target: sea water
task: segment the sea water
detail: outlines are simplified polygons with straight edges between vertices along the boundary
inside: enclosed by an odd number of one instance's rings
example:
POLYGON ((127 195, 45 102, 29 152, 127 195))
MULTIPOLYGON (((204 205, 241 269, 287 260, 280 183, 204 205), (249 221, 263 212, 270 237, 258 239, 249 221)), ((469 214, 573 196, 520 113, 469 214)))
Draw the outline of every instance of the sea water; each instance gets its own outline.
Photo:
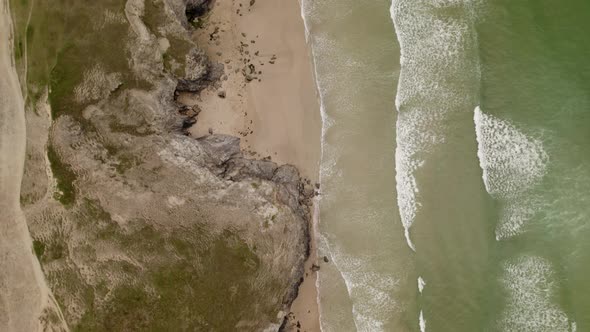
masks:
POLYGON ((319 251, 331 260, 321 268, 319 281, 322 330, 332 331, 590 331, 590 240, 590 195, 590 64, 590 36, 590 2, 578 0, 551 1, 497 0, 332 0, 320 1, 302 0, 302 10, 315 63, 323 117, 319 251))

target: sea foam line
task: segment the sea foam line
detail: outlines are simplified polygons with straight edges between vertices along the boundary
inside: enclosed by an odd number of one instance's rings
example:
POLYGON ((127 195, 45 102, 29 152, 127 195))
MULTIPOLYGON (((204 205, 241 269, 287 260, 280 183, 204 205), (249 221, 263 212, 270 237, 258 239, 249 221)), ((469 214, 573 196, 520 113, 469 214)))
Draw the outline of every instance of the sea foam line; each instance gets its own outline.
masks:
MULTIPOLYGON (((316 57, 316 50, 313 43, 306 13, 306 0, 298 0, 300 8, 300 14, 303 21, 305 32, 306 43, 308 46, 311 54, 310 59, 313 70, 313 77, 317 93, 320 110, 321 121, 320 148, 320 164, 318 178, 321 190, 323 171, 321 164, 324 159, 325 144, 325 135, 328 124, 327 114, 325 109, 324 98, 318 77, 318 71, 316 57)), ((318 225, 320 221, 320 206, 322 195, 320 194, 314 202, 314 212, 312 230, 314 233, 314 239, 316 239, 316 247, 320 236, 318 229, 318 225)), ((322 312, 320 296, 320 278, 318 274, 315 281, 316 293, 316 301, 318 309, 318 315, 320 332, 323 332, 322 317, 322 312)))
MULTIPOLYGON (((330 256, 331 260, 336 267, 346 287, 349 297, 352 301, 353 322, 357 331, 382 331, 386 320, 396 305, 395 299, 391 298, 390 294, 398 282, 390 276, 368 271, 365 267, 365 259, 357 258, 346 254, 317 231, 317 238, 321 245, 330 256), (374 308, 380 308, 385 312, 384 317, 378 315, 374 308), (354 300, 362 297, 362 301, 354 300)), ((318 63, 318 54, 324 55, 332 46, 330 40, 311 34, 309 16, 312 9, 313 3, 306 0, 300 0, 301 12, 305 27, 307 42, 310 46, 313 65, 314 77, 318 93, 322 123, 321 136, 321 165, 319 175, 319 181, 323 189, 325 179, 338 174, 335 166, 337 156, 326 140, 326 135, 333 122, 327 113, 325 102, 327 92, 331 87, 331 82, 319 76, 318 63)), ((318 291, 318 306, 320 310, 320 328, 323 332, 327 327, 323 325, 322 310, 318 291)), ((325 198, 323 194, 318 199, 318 207, 325 198)), ((320 286, 320 277, 316 281, 316 287, 320 286)), ((318 224, 322 221, 318 212, 318 224)))

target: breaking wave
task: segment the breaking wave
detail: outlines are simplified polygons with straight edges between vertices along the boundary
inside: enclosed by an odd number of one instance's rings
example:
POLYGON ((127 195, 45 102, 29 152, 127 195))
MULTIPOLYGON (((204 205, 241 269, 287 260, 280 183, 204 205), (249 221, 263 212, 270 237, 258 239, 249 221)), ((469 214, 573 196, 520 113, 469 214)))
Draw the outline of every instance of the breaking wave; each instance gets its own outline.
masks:
POLYGON ((570 322, 566 314, 557 306, 551 303, 551 298, 555 292, 554 279, 550 263, 542 258, 534 256, 523 256, 512 260, 504 265, 504 273, 502 281, 509 294, 507 310, 499 325, 500 330, 508 332, 566 332, 575 331, 575 323, 570 322))
POLYGON ((459 0, 447 1, 406 0, 393 0, 390 11, 400 46, 400 62, 401 68, 396 99, 398 114, 396 126, 396 176, 399 210, 408 245, 414 252, 416 248, 410 237, 410 230, 420 206, 419 187, 415 174, 425 164, 428 154, 444 143, 449 130, 443 125, 449 114, 463 110, 465 105, 473 103, 478 96, 475 90, 470 95, 467 82, 479 82, 479 63, 477 57, 466 51, 474 48, 477 44, 476 36, 473 28, 472 1, 459 0), (449 19, 436 14, 440 10, 450 6, 459 6, 467 14, 462 17, 449 19), (444 83, 456 80, 456 83, 444 83))
POLYGON ((474 112, 474 118, 478 148, 478 156, 483 175, 483 181, 488 194, 504 203, 500 215, 500 219, 496 231, 497 240, 509 238, 520 233, 527 220, 531 219, 535 213, 539 198, 531 193, 531 189, 540 182, 545 174, 549 157, 545 151, 540 140, 528 136, 515 126, 509 122, 485 113, 478 106, 474 112))

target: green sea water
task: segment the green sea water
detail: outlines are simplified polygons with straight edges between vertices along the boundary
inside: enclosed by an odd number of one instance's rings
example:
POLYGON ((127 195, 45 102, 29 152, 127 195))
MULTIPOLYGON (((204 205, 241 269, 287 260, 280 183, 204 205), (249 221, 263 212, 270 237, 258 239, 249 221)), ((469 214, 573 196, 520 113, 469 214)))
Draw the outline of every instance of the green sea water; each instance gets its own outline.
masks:
POLYGON ((590 2, 578 0, 450 0, 330 1, 302 1, 321 94, 323 118, 322 196, 319 231, 320 254, 330 256, 333 263, 320 271, 320 301, 323 331, 590 331, 590 175, 590 20, 590 2))

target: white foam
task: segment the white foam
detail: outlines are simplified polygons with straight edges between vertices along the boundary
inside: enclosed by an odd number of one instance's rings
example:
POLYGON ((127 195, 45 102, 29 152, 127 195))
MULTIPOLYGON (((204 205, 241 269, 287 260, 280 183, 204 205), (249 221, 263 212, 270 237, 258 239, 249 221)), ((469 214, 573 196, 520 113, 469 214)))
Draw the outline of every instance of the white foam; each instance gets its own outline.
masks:
POLYGON ((422 294, 423 291, 425 286, 426 286, 426 283, 422 277, 420 276, 417 281, 418 283, 418 289, 420 294, 422 294))
POLYGON ((478 156, 483 175, 483 181, 486 189, 494 198, 502 200, 504 205, 496 232, 497 239, 504 239, 520 233, 525 223, 535 214, 536 198, 529 191, 538 184, 545 174, 549 157, 543 147, 542 142, 538 139, 527 136, 524 132, 509 122, 485 113, 478 106, 474 112, 474 118, 478 148, 478 156))
POLYGON ((385 325, 398 309, 400 310, 397 300, 391 296, 399 285, 399 281, 390 274, 382 272, 375 271, 370 268, 371 257, 367 256, 354 256, 347 254, 340 248, 330 243, 324 236, 320 235, 321 246, 330 252, 332 261, 338 268, 345 283, 350 298, 352 302, 352 310, 353 318, 357 331, 386 331, 385 325))
POLYGON ((500 330, 508 332, 570 332, 576 328, 570 329, 570 322, 566 314, 555 304, 551 301, 557 289, 549 262, 542 258, 534 256, 523 256, 504 264, 504 273, 502 281, 508 292, 508 304, 505 310, 504 316, 499 323, 500 330))
POLYGON ((539 181, 545 173, 548 156, 544 150, 540 140, 528 137, 521 131, 509 122, 484 113, 477 107, 474 113, 474 119, 476 127, 476 133, 478 144, 478 155, 484 175, 484 183, 489 193, 501 198, 512 198, 528 189, 539 181))
POLYGON ((420 331, 423 332, 427 331, 426 330, 426 320, 424 318, 423 311, 420 311, 419 322, 420 331))
POLYGON ((398 206, 408 245, 412 250, 416 249, 410 237, 410 230, 420 206, 419 187, 415 175, 426 162, 428 154, 444 143, 448 131, 444 124, 450 113, 464 110, 466 105, 473 105, 478 95, 471 82, 479 82, 479 62, 475 52, 477 43, 471 8, 473 1, 463 0, 394 0, 390 8, 390 12, 400 46, 400 63, 401 67, 397 94, 395 102, 398 113, 396 128, 396 174, 398 206), (436 9, 446 6, 462 6, 466 15, 462 17, 451 18, 438 14, 436 9))

